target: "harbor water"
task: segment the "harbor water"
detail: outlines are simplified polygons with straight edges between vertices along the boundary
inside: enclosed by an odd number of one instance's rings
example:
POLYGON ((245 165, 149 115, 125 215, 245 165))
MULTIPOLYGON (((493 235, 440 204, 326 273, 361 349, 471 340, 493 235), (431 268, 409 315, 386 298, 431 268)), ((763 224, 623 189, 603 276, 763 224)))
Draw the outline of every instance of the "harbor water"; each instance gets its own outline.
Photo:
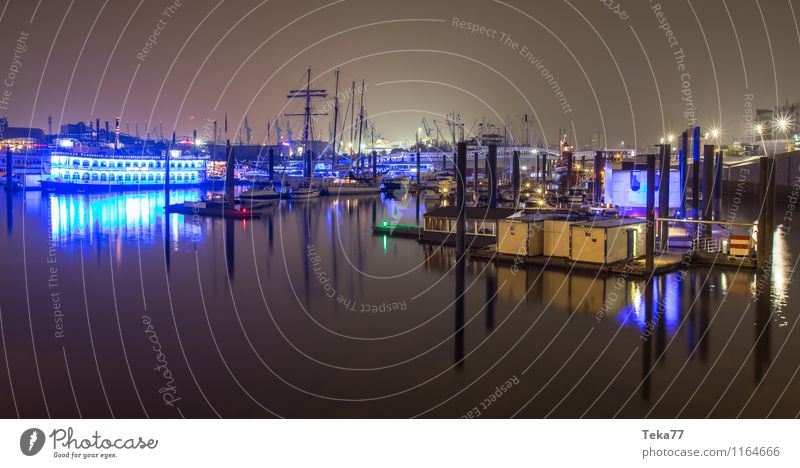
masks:
MULTIPOLYGON (((28 193, 2 194, 0 311, 3 357, 0 361, 0 417, 115 417, 193 418, 222 417, 606 417, 796 417, 800 411, 800 332, 796 329, 800 288, 793 275, 800 248, 800 229, 775 235, 774 261, 765 281, 752 270, 723 267, 692 268, 652 279, 591 274, 472 260, 457 266, 451 248, 371 233, 378 223, 415 224, 435 205, 408 194, 319 198, 306 202, 282 201, 255 220, 233 220, 164 213, 162 192, 78 194, 28 193)), ((199 190, 189 189, 171 193, 172 204, 199 198, 199 190)), ((736 207, 742 219, 755 219, 754 207, 736 207)))

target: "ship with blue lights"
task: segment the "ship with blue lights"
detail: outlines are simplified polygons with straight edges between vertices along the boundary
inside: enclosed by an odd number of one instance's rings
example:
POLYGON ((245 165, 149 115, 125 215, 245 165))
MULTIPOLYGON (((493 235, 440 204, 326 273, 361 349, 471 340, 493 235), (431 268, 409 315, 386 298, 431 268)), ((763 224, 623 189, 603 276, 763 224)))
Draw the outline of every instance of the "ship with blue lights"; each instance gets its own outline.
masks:
POLYGON ((138 190, 157 189, 165 184, 168 167, 170 185, 179 186, 199 186, 205 184, 207 157, 199 154, 187 153, 180 150, 168 150, 170 155, 133 153, 117 150, 104 151, 103 148, 87 148, 88 151, 67 151, 60 149, 52 150, 50 154, 50 173, 41 183, 43 189, 48 190, 82 191, 97 190, 138 190))
POLYGON ((188 139, 177 141, 173 138, 172 142, 150 142, 115 132, 101 132, 100 136, 90 128, 88 132, 91 138, 86 138, 82 128, 75 134, 61 135, 53 141, 49 154, 49 173, 43 177, 41 184, 42 190, 57 191, 112 191, 161 189, 169 178, 170 186, 183 187, 201 186, 211 181, 207 179, 207 173, 209 156, 204 146, 188 139))

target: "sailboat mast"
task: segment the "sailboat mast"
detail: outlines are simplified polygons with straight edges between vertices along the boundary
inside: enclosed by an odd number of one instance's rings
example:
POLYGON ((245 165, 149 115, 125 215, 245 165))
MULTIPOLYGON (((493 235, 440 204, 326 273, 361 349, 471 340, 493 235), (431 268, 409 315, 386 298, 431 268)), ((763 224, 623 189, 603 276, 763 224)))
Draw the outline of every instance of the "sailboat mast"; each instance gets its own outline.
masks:
POLYGON ((309 138, 311 122, 311 95, 310 88, 311 70, 310 66, 307 71, 306 103, 305 110, 305 116, 304 141, 304 145, 308 146, 309 142, 309 138))
POLYGON ((333 153, 332 160, 332 167, 336 164, 337 154, 337 137, 338 125, 339 103, 339 68, 336 71, 336 85, 334 107, 334 113, 333 136, 332 149, 333 153))
POLYGON ((352 144, 354 141, 354 135, 356 126, 355 123, 355 116, 354 112, 355 108, 355 88, 356 82, 353 80, 351 90, 351 101, 350 124, 351 122, 350 129, 350 138, 349 140, 351 148, 350 149, 350 154, 352 157, 352 144))
POLYGON ((361 90, 360 105, 359 120, 358 139, 357 154, 359 158, 360 169, 363 169, 363 161, 361 158, 361 145, 363 129, 363 115, 364 109, 363 105, 364 97, 364 80, 362 80, 361 90))

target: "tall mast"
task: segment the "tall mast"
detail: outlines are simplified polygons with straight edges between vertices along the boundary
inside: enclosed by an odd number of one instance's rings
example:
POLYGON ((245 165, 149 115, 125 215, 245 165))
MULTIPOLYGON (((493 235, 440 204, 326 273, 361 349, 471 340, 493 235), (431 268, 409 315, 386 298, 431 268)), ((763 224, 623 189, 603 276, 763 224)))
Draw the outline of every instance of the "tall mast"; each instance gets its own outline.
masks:
MULTIPOLYGON (((364 80, 362 80, 361 90, 360 105, 359 120, 358 139, 357 154, 359 158, 359 161, 361 161, 361 145, 363 129, 363 115, 364 109, 363 105, 364 97, 364 80)), ((363 170, 363 163, 361 167, 363 170)))
POLYGON ((355 128, 356 128, 355 121, 355 116, 354 112, 355 106, 355 88, 356 82, 353 80, 351 90, 351 101, 350 124, 351 122, 350 131, 350 140, 351 150, 350 154, 352 155, 352 143, 354 142, 355 128))
POLYGON ((311 123, 311 96, 310 89, 311 71, 311 67, 308 67, 307 74, 307 84, 305 96, 306 98, 305 115, 304 140, 304 146, 308 146, 309 142, 309 138, 311 123))
POLYGON ((332 144, 333 152, 332 160, 334 165, 336 164, 337 154, 337 137, 338 125, 339 103, 338 95, 339 93, 339 68, 336 71, 336 85, 334 107, 334 115, 333 136, 333 140, 332 144))

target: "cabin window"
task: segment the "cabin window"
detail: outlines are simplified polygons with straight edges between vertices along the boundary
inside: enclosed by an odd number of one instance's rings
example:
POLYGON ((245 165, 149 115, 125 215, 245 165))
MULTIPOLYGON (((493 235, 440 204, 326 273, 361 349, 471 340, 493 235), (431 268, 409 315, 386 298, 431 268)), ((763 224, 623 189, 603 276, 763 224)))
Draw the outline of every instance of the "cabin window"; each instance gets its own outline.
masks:
POLYGON ((131 167, 131 164, 128 160, 126 163, 125 161, 125 166, 126 168, 131 167))
POLYGON ((91 176, 91 180, 93 181, 97 181, 98 179, 98 175, 96 174, 92 174, 91 176))
POLYGON ((149 181, 153 181, 154 179, 154 175, 149 173, 147 177, 149 181))
POLYGON ((496 225, 494 222, 486 221, 479 221, 481 222, 476 222, 477 226, 477 235, 493 236, 497 235, 496 234, 496 225))
POLYGON ((134 182, 138 182, 139 178, 139 175, 138 174, 134 174, 133 176, 133 180, 134 182))
POLYGON ((87 172, 83 173, 82 180, 88 181, 89 179, 89 173, 85 173, 87 172))
POLYGON ((98 167, 99 164, 97 160, 93 160, 91 165, 93 166, 91 167, 98 167))
POLYGON ((100 179, 102 181, 106 181, 107 179, 107 175, 105 174, 101 174, 100 179))
POLYGON ((125 174, 125 181, 130 181, 131 179, 131 175, 129 174, 125 174))
POLYGON ((448 220, 445 218, 436 218, 430 217, 425 219, 426 226, 426 230, 430 231, 439 232, 447 232, 448 220))
POLYGON ((155 163, 151 161, 151 162, 148 163, 148 167, 151 168, 152 168, 156 165, 153 164, 155 163))
POLYGON ((101 161, 100 163, 100 167, 107 167, 107 162, 105 161, 101 161))

